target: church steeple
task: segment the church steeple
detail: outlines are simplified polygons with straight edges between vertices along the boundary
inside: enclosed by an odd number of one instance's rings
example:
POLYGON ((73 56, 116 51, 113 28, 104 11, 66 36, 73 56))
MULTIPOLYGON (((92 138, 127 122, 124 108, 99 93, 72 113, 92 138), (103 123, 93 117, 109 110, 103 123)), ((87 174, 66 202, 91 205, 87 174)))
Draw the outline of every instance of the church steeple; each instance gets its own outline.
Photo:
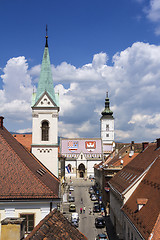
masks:
POLYGON ((48 94, 55 104, 56 105, 58 106, 58 101, 55 94, 54 90, 52 74, 50 61, 48 45, 48 38, 47 33, 48 29, 46 24, 46 37, 45 35, 46 41, 45 46, 42 63, 41 68, 40 78, 38 83, 37 94, 36 92, 35 102, 34 100, 33 105, 37 103, 37 102, 46 91, 48 94))
POLYGON ((113 151, 114 143, 114 120, 113 113, 110 109, 110 103, 108 95, 108 91, 106 94, 105 103, 105 109, 101 112, 102 115, 100 119, 101 125, 101 136, 103 148, 103 152, 104 156, 109 156, 107 155, 113 151))
POLYGON ((108 95, 108 92, 106 92, 105 106, 105 108, 102 112, 101 114, 104 116, 108 117, 113 118, 113 115, 112 117, 113 113, 110 109, 110 103, 108 95))
POLYGON ((46 166, 57 178, 58 176, 58 127, 59 105, 58 101, 60 96, 54 92, 52 73, 50 61, 48 45, 48 41, 47 26, 46 27, 45 45, 42 63, 40 76, 37 89, 37 93, 33 92, 32 99, 32 145, 31 150, 38 160, 42 162, 42 164, 46 166))

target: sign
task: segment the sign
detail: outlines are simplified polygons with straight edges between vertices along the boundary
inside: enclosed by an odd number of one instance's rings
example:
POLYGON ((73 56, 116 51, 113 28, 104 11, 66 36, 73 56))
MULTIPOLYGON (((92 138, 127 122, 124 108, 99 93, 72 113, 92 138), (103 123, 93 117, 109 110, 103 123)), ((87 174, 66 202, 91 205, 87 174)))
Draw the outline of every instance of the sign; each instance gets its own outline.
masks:
POLYGON ((68 141, 68 147, 69 151, 73 152, 77 150, 78 148, 78 141, 68 141))
POLYGON ((96 148, 96 141, 86 141, 85 144, 85 148, 90 152, 94 151, 96 148))

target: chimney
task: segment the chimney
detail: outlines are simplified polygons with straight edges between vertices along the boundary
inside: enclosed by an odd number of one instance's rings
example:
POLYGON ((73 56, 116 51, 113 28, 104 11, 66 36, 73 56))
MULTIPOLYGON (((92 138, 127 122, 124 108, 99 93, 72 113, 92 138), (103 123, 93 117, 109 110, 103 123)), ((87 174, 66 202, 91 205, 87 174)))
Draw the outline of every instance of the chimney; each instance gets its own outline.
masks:
POLYGON ((26 220, 23 218, 5 218, 5 219, 1 221, 1 240, 20 240, 24 239, 25 229, 25 224, 24 220, 26 220))
POLYGON ((129 155, 130 159, 134 154, 134 141, 131 141, 130 150, 129 155))
POLYGON ((160 138, 158 138, 157 141, 157 148, 159 148, 160 146, 160 138))
POLYGON ((145 149, 149 144, 149 142, 142 142, 142 151, 146 150, 145 149))
POLYGON ((4 129, 3 128, 3 121, 4 117, 2 116, 0 116, 0 128, 4 129))
POLYGON ((134 141, 131 141, 131 151, 134 151, 134 141))

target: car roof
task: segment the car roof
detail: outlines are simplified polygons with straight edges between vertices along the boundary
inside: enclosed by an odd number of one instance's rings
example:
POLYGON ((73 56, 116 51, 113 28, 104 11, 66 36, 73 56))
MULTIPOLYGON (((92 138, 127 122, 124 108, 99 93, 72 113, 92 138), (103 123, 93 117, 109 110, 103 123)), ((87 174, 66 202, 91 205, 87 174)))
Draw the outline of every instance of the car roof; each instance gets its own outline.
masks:
POLYGON ((106 234, 101 233, 97 235, 100 237, 106 237, 106 234))

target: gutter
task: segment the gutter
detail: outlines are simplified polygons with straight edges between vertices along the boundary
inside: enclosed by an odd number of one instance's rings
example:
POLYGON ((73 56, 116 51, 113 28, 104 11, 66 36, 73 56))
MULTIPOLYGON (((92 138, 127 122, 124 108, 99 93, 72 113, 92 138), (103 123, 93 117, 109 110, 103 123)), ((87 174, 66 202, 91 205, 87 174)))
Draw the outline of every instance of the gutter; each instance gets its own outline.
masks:
POLYGON ((116 194, 119 194, 123 200, 123 198, 124 198, 121 193, 117 190, 108 182, 109 185, 114 192, 116 192, 116 194))

